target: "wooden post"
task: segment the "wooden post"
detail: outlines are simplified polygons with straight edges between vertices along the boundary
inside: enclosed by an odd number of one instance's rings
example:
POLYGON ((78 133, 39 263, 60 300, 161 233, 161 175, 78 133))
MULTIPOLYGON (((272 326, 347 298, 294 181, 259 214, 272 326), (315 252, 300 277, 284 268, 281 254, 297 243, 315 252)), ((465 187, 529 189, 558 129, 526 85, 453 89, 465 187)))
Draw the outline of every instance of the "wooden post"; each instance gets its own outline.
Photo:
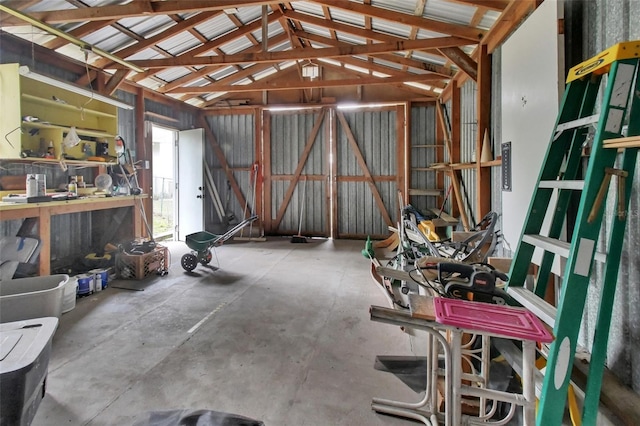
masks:
MULTIPOLYGON (((481 163, 483 143, 485 133, 488 133, 491 123, 491 55, 489 55, 485 43, 478 46, 479 51, 478 58, 477 104, 477 119, 478 125, 477 129, 476 150, 476 175, 477 194, 476 217, 481 218, 491 210, 491 169, 488 167, 482 167, 481 163)), ((487 143, 490 143, 491 139, 489 136, 487 143)))

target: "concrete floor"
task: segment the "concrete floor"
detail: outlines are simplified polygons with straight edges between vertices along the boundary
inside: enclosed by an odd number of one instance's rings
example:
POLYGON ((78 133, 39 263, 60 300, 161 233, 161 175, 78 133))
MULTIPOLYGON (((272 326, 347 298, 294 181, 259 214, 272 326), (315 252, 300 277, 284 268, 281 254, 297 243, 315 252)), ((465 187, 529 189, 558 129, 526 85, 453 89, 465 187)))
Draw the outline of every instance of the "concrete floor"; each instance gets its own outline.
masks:
POLYGON ((386 306, 385 298, 369 277, 369 263, 360 253, 364 242, 315 240, 307 244, 291 244, 288 239, 275 238, 265 242, 229 243, 217 250, 221 268, 217 271, 200 265, 189 275, 180 266, 180 258, 188 249, 182 242, 168 243, 172 257, 168 276, 154 276, 144 281, 112 281, 107 290, 78 300, 75 309, 63 315, 53 342, 46 393, 32 425, 129 425, 147 418, 149 410, 204 409, 240 414, 273 425, 409 425, 415 422, 375 413, 370 407, 372 396, 414 401, 420 398, 393 375, 373 369, 375 355, 423 355, 412 350, 413 341, 397 327, 369 321, 369 305, 386 306), (115 286, 125 286, 142 291, 119 289, 115 286))

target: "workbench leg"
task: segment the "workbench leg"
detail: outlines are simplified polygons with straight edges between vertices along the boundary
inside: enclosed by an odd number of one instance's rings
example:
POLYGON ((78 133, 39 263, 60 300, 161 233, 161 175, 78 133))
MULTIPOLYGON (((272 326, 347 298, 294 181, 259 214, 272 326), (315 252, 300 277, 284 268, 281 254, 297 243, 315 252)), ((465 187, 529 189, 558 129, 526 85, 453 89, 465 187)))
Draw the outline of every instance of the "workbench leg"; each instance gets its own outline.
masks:
POLYGON ((38 234, 40 241, 40 245, 41 247, 39 257, 39 276, 46 276, 50 275, 51 244, 51 217, 50 212, 46 209, 41 209, 38 224, 38 234))

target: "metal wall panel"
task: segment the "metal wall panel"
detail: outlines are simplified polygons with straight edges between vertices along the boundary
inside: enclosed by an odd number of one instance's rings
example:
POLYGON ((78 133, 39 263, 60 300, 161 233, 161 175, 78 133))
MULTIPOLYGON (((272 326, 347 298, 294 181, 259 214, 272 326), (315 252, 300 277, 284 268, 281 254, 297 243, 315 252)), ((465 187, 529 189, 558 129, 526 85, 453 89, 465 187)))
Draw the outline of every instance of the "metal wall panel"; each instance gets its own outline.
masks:
MULTIPOLYGON (((422 145, 434 145, 437 143, 436 138, 436 112, 435 105, 428 106, 411 107, 410 152, 410 188, 415 189, 437 189, 437 173, 442 173, 431 170, 429 171, 416 171, 415 168, 424 168, 429 166, 438 161, 438 153, 442 154, 444 148, 424 147, 419 147, 422 145)), ((416 208, 424 212, 431 208, 441 207, 437 205, 437 197, 433 196, 420 196, 412 195, 408 201, 416 208)))
MULTIPOLYGON (((308 158, 302 170, 301 179, 297 184, 290 202, 278 227, 279 232, 290 233, 301 228, 302 235, 313 235, 328 236, 329 228, 327 223, 328 213, 328 206, 326 200, 327 188, 328 159, 325 127, 329 120, 327 113, 315 140, 308 158)), ((318 111, 309 110, 305 112, 287 113, 280 113, 272 112, 271 117, 271 152, 264 155, 271 154, 271 176, 284 175, 293 175, 301 157, 313 128, 320 116, 318 111)), ((272 207, 271 216, 275 219, 291 183, 289 179, 273 179, 271 189, 272 193, 271 202, 272 207)))
MULTIPOLYGON (((205 142, 205 159, 210 170, 228 219, 232 215, 235 219, 231 223, 239 222, 248 214, 255 210, 255 189, 252 166, 256 160, 255 155, 256 138, 255 131, 255 118, 254 114, 223 115, 207 116, 206 120, 211 129, 218 144, 224 154, 225 160, 232 171, 235 179, 247 203, 241 205, 230 186, 227 176, 222 167, 209 142, 205 142)), ((223 228, 226 224, 221 221, 212 203, 210 198, 205 198, 205 228, 213 230, 223 228)))
MULTIPOLYGON (((637 164, 630 204, 625 239, 620 268, 609 339, 607 365, 619 378, 624 383, 640 393, 640 340, 636 337, 640 335, 640 257, 638 253, 640 249, 640 177, 638 172, 640 164, 637 164)), ((583 61, 619 42, 640 39, 640 27, 636 24, 640 18, 640 2, 629 0, 617 0, 613 1, 596 1, 584 2, 582 10, 583 16, 576 16, 578 25, 582 24, 582 43, 583 61)), ((583 320, 580 344, 590 347, 593 339, 600 290, 603 283, 604 271, 600 264, 594 268, 583 320)), ((605 217, 605 231, 601 237, 601 241, 606 241, 611 224, 611 217, 605 217)), ((615 199, 615 193, 611 192, 608 198, 608 208, 613 208, 611 204, 615 199)), ((568 1, 566 7, 577 7, 568 1)))
MULTIPOLYGON (((476 156, 480 153, 476 153, 477 123, 476 107, 477 105, 477 86, 475 82, 471 80, 467 80, 461 88, 461 110, 460 114, 461 152, 461 163, 475 162, 476 156)), ((464 169, 462 172, 462 180, 461 184, 467 215, 471 227, 482 218, 476 215, 476 206, 477 192, 476 188, 477 178, 475 169, 464 169)))
MULTIPOLYGON (((356 181, 348 178, 365 176, 351 148, 344 129, 338 120, 338 129, 336 137, 337 148, 338 194, 336 202, 338 203, 338 234, 355 236, 378 235, 388 235, 388 228, 376 203, 368 184, 363 181, 356 181)), ((396 110, 374 110, 342 111, 372 176, 390 177, 397 175, 397 155, 396 110)), ((390 213, 392 220, 398 216, 393 214, 397 205, 396 196, 398 188, 395 179, 375 182, 386 209, 390 213)))
MULTIPOLYGON (((502 127, 499 119, 502 115, 501 102, 492 102, 491 107, 491 115, 492 119, 490 132, 491 148, 494 160, 501 155, 502 127)), ((502 180, 500 167, 493 167, 491 170, 491 210, 499 214, 496 229, 502 229, 502 180)), ((501 82, 501 49, 496 49, 492 55, 492 99, 502 99, 500 80, 501 82)), ((504 256, 502 240, 500 240, 496 248, 496 256, 504 256)))

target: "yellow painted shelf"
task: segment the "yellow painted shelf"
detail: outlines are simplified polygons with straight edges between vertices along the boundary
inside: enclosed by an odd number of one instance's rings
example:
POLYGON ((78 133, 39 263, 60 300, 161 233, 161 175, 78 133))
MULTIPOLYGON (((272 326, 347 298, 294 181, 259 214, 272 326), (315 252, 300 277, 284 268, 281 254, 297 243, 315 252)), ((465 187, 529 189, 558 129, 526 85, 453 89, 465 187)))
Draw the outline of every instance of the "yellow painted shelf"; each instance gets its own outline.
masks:
MULTIPOLYGON (((66 103, 62 103, 51 99, 43 98, 29 94, 24 93, 20 96, 25 100, 37 103, 67 110, 76 111, 81 113, 85 113, 103 117, 116 118, 115 114, 100 111, 93 109, 82 107, 80 107, 66 103)), ((93 101, 87 101, 88 106, 91 102, 95 102, 93 101)))
MULTIPOLYGON (((49 129, 53 129, 60 130, 68 132, 70 129, 70 127, 53 124, 45 122, 34 122, 22 121, 22 126, 28 128, 49 129)), ((116 136, 114 135, 100 130, 76 128, 76 134, 81 135, 95 137, 109 138, 113 138, 116 136)))

